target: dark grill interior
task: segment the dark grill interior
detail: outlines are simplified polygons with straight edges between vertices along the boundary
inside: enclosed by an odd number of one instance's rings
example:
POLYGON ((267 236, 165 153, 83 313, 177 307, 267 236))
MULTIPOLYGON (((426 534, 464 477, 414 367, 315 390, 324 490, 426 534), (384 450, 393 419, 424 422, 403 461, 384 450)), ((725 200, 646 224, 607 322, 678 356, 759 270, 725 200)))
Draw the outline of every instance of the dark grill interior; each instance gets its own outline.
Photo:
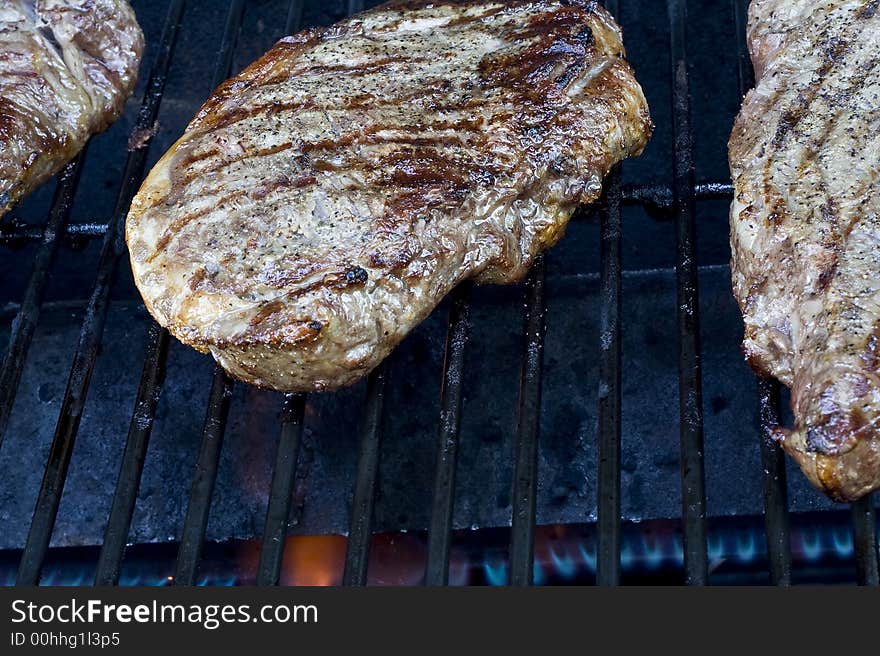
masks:
MULTIPOLYGON (((346 533, 341 582, 481 583, 636 582, 708 583, 879 582, 875 501, 867 497, 847 511, 816 493, 767 437, 785 405, 777 383, 753 380, 738 351, 741 327, 728 285, 726 136, 742 95, 753 80, 744 41, 746 0, 605 2, 624 27, 629 56, 646 91, 658 129, 643 158, 626 162, 607 181, 602 202, 579 213, 561 244, 538 262, 521 288, 460 288, 364 383, 337 394, 283 397, 235 384, 205 358, 177 344, 149 320, 132 286, 122 235, 124 215, 145 173, 177 136, 214 86, 264 52, 278 37, 358 11, 364 3, 284 0, 134 3, 148 40, 139 87, 124 117, 46 186, 0 223, 0 337, 9 338, 0 373, 0 522, 0 580, 25 584, 93 581, 100 584, 159 582, 288 582, 287 564, 312 546, 302 537, 346 533), (128 137, 156 132, 151 144, 127 151, 128 137), (379 567, 416 571, 383 579, 379 567)), ((322 553, 337 543, 326 537, 322 553)))

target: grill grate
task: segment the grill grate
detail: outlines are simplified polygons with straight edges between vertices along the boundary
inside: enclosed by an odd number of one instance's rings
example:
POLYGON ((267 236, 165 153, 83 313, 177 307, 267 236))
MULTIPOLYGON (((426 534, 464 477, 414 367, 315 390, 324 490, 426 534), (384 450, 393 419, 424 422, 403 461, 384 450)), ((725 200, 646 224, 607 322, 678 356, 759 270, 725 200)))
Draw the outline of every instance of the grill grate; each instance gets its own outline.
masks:
POLYGON ((706 533, 702 397, 697 266, 695 251, 693 146, 690 119, 690 96, 685 45, 686 39, 686 3, 682 0, 670 0, 668 6, 671 31, 671 59, 673 82, 674 158, 673 206, 676 218, 677 258, 676 268, 679 330, 679 383, 682 492, 686 583, 703 586, 708 578, 708 561, 706 533))
MULTIPOLYGON (((695 184, 686 45, 687 0, 668 0, 674 135, 674 174, 670 186, 621 185, 620 165, 609 175, 600 208, 600 342, 599 346, 597 584, 618 585, 621 565, 621 205, 640 204, 651 210, 672 210, 677 238, 677 273, 682 510, 685 579, 688 584, 706 584, 708 572, 697 266, 695 254, 694 209, 698 200, 729 199, 733 190, 728 183, 695 184)), ((39 583, 102 336, 111 287, 123 252, 122 222, 145 171, 147 146, 129 153, 112 221, 67 225, 86 152, 64 168, 43 230, 13 221, 0 231, 0 244, 13 245, 40 240, 33 269, 0 372, 0 446, 5 431, 30 343, 35 330, 52 261, 62 239, 103 239, 103 247, 18 575, 18 584, 39 583)), ((545 263, 540 257, 527 278, 525 305, 525 336, 521 365, 510 556, 510 582, 516 586, 533 583, 543 346, 545 326, 545 263)), ((472 285, 468 282, 453 292, 443 367, 436 468, 425 575, 427 585, 448 584, 456 469, 472 285)), ((169 334, 154 324, 151 328, 133 413, 94 583, 117 585, 164 376, 169 345, 169 334)), ((191 584, 196 581, 234 382, 215 367, 198 459, 177 558, 175 583, 191 584)), ((366 584, 374 500, 378 484, 386 365, 382 365, 369 376, 361 429, 360 446, 343 580, 348 585, 366 584)), ((290 394, 285 398, 256 581, 262 585, 278 585, 307 397, 290 394)), ((760 380, 759 389, 765 518, 771 580, 777 585, 790 585, 792 564, 784 455, 768 435, 779 422, 780 388, 776 382, 760 380)), ((165 24, 136 125, 138 131, 147 131, 156 120, 185 8, 185 0, 170 0, 165 24)), ((878 585, 877 525, 871 498, 852 505, 853 534, 859 583, 878 585)), ((214 87, 228 76, 246 8, 244 0, 230 0, 214 77, 214 87)), ((751 86, 751 66, 741 38, 739 46, 739 85, 741 93, 751 86)), ((303 17, 303 0, 290 1, 285 33, 298 32, 303 17)), ((744 33, 747 0, 731 0, 738 34, 744 33)), ((363 9, 363 0, 348 0, 349 14, 363 9)), ((607 0, 606 6, 617 15, 619 1, 607 0)))
POLYGON ((441 412, 438 443, 436 471, 428 546, 425 579, 426 585, 446 585, 448 581, 455 483, 456 461, 459 436, 465 349, 469 338, 469 308, 472 285, 467 282, 458 287, 453 293, 448 329, 443 370, 443 385, 441 391, 441 412))
POLYGON ((280 577, 284 540, 286 535, 302 431, 305 405, 305 396, 296 394, 286 396, 282 412, 282 425, 270 493, 257 577, 257 585, 277 585, 280 577))

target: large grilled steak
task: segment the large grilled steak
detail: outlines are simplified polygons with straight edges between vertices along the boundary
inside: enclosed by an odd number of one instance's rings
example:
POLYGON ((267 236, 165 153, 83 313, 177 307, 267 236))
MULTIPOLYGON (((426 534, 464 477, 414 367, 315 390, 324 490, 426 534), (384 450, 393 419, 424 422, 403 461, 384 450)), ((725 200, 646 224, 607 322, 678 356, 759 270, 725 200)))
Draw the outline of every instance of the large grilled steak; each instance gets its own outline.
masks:
POLYGON ((176 144, 153 169, 133 203, 126 227, 135 280, 151 313, 180 340, 212 355, 235 378, 285 391, 321 390, 350 384, 368 372, 463 279, 502 284, 520 279, 538 254, 558 240, 576 206, 599 196, 602 178, 616 161, 642 151, 651 130, 646 102, 625 58, 620 32, 609 14, 594 2, 541 0, 509 2, 396 2, 326 27, 283 39, 261 59, 217 89, 176 144))
POLYGON ((880 485, 880 188, 880 0, 753 0, 750 10, 748 38, 758 82, 745 101, 732 134, 729 153, 736 194, 731 213, 733 287, 745 318, 745 353, 755 370, 777 378, 791 388, 795 428, 777 432, 783 446, 799 463, 810 480, 837 500, 854 500, 880 485))
POLYGON ((133 88, 143 47, 143 36, 130 7, 124 0, 4 0, 0 5, 0 217, 21 198, 54 174, 81 150, 89 136, 104 129, 117 118, 133 88))

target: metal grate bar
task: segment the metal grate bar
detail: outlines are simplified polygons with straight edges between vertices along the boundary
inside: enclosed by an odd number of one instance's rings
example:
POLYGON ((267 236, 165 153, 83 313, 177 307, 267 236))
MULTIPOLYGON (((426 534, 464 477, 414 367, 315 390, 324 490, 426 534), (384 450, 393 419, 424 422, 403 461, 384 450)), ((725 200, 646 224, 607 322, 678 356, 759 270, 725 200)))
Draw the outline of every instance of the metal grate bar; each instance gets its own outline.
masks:
MULTIPOLYGON (((43 239, 44 230, 31 224, 22 222, 13 217, 0 227, 0 244, 14 247, 29 241, 39 241, 43 239)), ((70 241, 99 238, 103 237, 107 233, 108 224, 88 222, 69 224, 60 227, 59 231, 61 235, 70 241)))
MULTIPOLYGON (((281 418, 281 431, 269 497, 261 551, 256 578, 257 585, 278 585, 284 551, 284 541, 286 536, 303 424, 306 396, 299 394, 287 394, 285 398, 281 418)), ((286 35, 294 34, 300 30, 303 12, 303 0, 291 0, 284 30, 286 35)))
MULTIPOLYGON (((367 388, 356 482, 352 505, 349 534, 343 576, 343 585, 352 586, 366 586, 372 528, 372 517, 378 477, 380 443, 384 393, 387 364, 381 363, 368 377, 367 388)), ((364 10, 364 0, 349 0, 347 6, 348 17, 364 10)))
POLYGON ((519 413, 517 433, 510 557, 510 584, 516 586, 530 586, 533 580, 534 534, 536 520, 537 464, 539 434, 545 322, 545 262, 543 256, 538 256, 526 282, 526 302, 524 350, 519 392, 519 413))
MULTIPOLYGON (((223 441, 234 383, 219 366, 215 366, 210 396, 206 414, 202 440, 178 553, 174 583, 178 585, 194 585, 204 542, 223 441)), ((224 33, 217 59, 213 82, 215 87, 228 77, 231 71, 233 55, 241 28, 245 6, 245 0, 230 0, 224 33)))
POLYGON ((791 584, 791 552, 785 455, 779 445, 772 437, 772 431, 780 422, 780 387, 778 382, 772 380, 760 379, 758 385, 760 408, 760 446, 763 471, 763 493, 765 513, 765 519, 771 580, 776 585, 787 586, 791 584))
POLYGON ((12 324, 9 346, 0 371, 0 447, 6 431, 30 344, 38 322, 43 298, 48 280, 48 274, 58 249, 58 237, 68 221, 85 157, 85 148, 73 161, 64 167, 59 177, 46 224, 42 231, 41 244, 35 256, 32 271, 21 306, 12 324))
MULTIPOLYGON (((601 295, 598 409, 598 483, 596 584, 602 586, 618 585, 620 580, 620 488, 621 474, 620 465, 621 437, 621 341, 620 316, 621 312, 622 264, 621 242, 622 238, 621 211, 621 166, 617 165, 607 180, 600 216, 600 291, 601 295)), ((619 4, 617 0, 606 0, 605 7, 620 21, 619 4)))
POLYGON ((257 585, 278 585, 279 581, 290 510, 303 425, 305 402, 305 396, 298 394, 286 395, 282 411, 281 431, 271 485, 261 551, 256 580, 257 585))
MULTIPOLYGON (((598 455, 597 562, 596 583, 603 586, 619 585, 620 576, 620 460, 621 438, 621 358, 620 327, 622 268, 621 247, 622 231, 620 207, 622 194, 620 168, 619 164, 607 179, 600 220, 600 287, 601 293, 598 410, 598 455)), ((606 0, 605 6, 616 18, 620 19, 618 0, 606 0)))
MULTIPOLYGON (((665 212, 673 208, 673 191, 669 186, 658 184, 625 184, 622 188, 621 202, 626 205, 644 205, 650 210, 665 212)), ((39 241, 42 237, 42 231, 34 226, 13 219, 0 227, 0 244, 15 246, 28 241, 39 241)), ((102 237, 106 232, 107 224, 98 222, 68 224, 64 229, 64 236, 73 243, 78 243, 84 240, 102 237)), ((728 182, 713 182, 697 183, 694 187, 694 197, 696 201, 719 200, 730 200, 732 196, 732 185, 728 182)), ((581 218, 587 218, 590 214, 583 214, 581 218)))
POLYGON ((868 494, 852 504, 854 546, 855 550, 858 581, 860 585, 880 586, 880 574, 878 574, 878 548, 877 517, 872 494, 868 494))
POLYGON ((469 311, 472 283, 464 282, 453 293, 446 342, 441 395, 441 411, 431 520, 428 536, 428 550, 424 584, 436 586, 448 584, 449 561, 455 492, 455 479, 461 415, 464 356, 470 333, 469 311))
POLYGON ((748 6, 751 0, 731 0, 734 19, 738 52, 738 75, 740 95, 744 97, 747 91, 754 86, 754 72, 746 41, 747 21, 748 6))
POLYGON ((698 280, 695 253, 693 145, 692 141, 686 47, 686 0, 667 0, 671 31, 670 47, 673 80, 673 113, 675 146, 674 192, 677 244, 677 289, 679 328, 679 372, 681 464, 685 576, 688 585, 705 585, 708 577, 703 449, 703 428, 698 287, 698 280))
POLYGON ((378 477, 383 402, 386 373, 386 363, 381 363, 368 377, 364 417, 361 433, 361 439, 356 484, 352 504, 350 528, 343 577, 343 585, 354 586, 362 586, 366 585, 372 527, 372 517, 378 477))
POLYGON ((207 527, 212 496, 217 473, 222 445, 233 387, 233 382, 219 366, 215 366, 212 384, 204 426, 201 445, 178 552, 174 582, 177 585, 194 585, 207 527))
MULTIPOLYGON (((18 584, 37 584, 42 565, 51 537, 87 393, 91 375, 100 345, 109 304, 109 295, 120 257, 125 250, 120 227, 143 174, 147 155, 147 147, 129 152, 121 186, 113 216, 104 240, 95 283, 87 308, 46 467, 18 574, 18 584)), ((154 66, 140 110, 135 131, 140 132, 148 130, 155 123, 184 8, 184 0, 173 0, 169 7, 167 18, 154 66)))
MULTIPOLYGON (((150 436, 164 380, 169 340, 168 332, 154 323, 151 327, 144 358, 144 366, 116 489, 106 530, 96 577, 96 584, 114 585, 118 583, 119 573, 136 501, 150 436)), ((231 3, 213 79, 213 87, 219 85, 228 75, 231 68, 233 53, 243 14, 243 3, 238 0, 231 3)))
POLYGON ((293 35, 301 29, 304 6, 304 0, 291 0, 285 25, 285 35, 293 35))
POLYGON ((598 414, 598 508, 597 585, 618 585, 620 574, 620 520, 621 500, 620 496, 621 406, 621 327, 620 323, 622 274, 621 269, 621 222, 620 203, 621 195, 619 166, 608 179, 601 215, 601 242, 600 246, 601 276, 600 288, 601 292, 598 414))
POLYGON ((117 585, 144 464, 166 370, 165 364, 170 340, 168 332, 154 323, 150 329, 147 352, 116 487, 101 549, 95 580, 95 585, 117 585))
MULTIPOLYGON (((672 189, 666 185, 644 184, 629 184, 622 187, 622 203, 627 204, 637 204, 646 205, 649 209, 664 210, 672 210, 674 205, 674 194, 672 189)), ((694 199, 699 201, 708 200, 728 200, 732 198, 732 185, 727 182, 705 182, 696 184, 693 188, 694 199)))

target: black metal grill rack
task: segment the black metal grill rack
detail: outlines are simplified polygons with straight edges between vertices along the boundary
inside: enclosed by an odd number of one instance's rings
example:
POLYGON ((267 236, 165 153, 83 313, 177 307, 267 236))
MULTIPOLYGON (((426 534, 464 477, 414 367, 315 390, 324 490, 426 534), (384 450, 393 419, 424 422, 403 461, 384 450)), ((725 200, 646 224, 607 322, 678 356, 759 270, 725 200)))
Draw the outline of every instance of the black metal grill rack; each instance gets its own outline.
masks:
MULTIPOLYGON (((686 0, 667 0, 673 87, 674 174, 669 186, 622 186, 618 167, 609 177, 601 206, 601 341, 599 348, 597 583, 612 586, 620 581, 621 325, 621 204, 636 203, 673 210, 677 239, 677 309, 679 321, 679 366, 682 514, 686 583, 700 585, 708 581, 697 270, 694 243, 694 206, 702 199, 729 198, 733 189, 726 182, 695 185, 686 46, 686 0)), ((147 147, 129 152, 115 210, 108 223, 67 224, 86 152, 63 169, 44 229, 23 226, 4 233, 2 241, 39 241, 34 266, 0 371, 0 447, 29 348, 38 321, 42 299, 55 252, 65 237, 104 238, 98 267, 17 577, 19 585, 39 583, 101 340, 114 276, 125 250, 122 227, 127 210, 145 172, 147 147)), ((539 257, 527 280, 510 553, 510 584, 532 584, 545 298, 545 266, 539 257)), ((450 311, 443 372, 436 470, 425 579, 428 586, 448 583, 457 450, 469 328, 470 284, 455 290, 450 311)), ((141 378, 94 583, 116 586, 164 377, 169 343, 169 333, 152 325, 141 378)), ((195 583, 220 456, 233 383, 218 367, 214 373, 201 443, 177 559, 175 584, 195 583)), ((360 448, 343 581, 346 585, 365 585, 369 557, 372 511, 378 476, 385 369, 382 365, 369 376, 361 430, 360 448)), ((256 582, 262 585, 278 585, 306 400, 301 394, 285 397, 256 582)), ((783 453, 769 437, 769 429, 779 422, 779 385, 762 379, 759 386, 765 515, 771 581, 781 586, 791 583, 791 555, 783 453)), ((185 9, 185 0, 171 0, 135 130, 147 131, 155 122, 185 9)), ((851 506, 859 583, 878 585, 877 525, 871 500, 867 498, 851 506)), ((214 76, 215 85, 228 77, 245 10, 245 0, 231 0, 214 76)), ((295 33, 301 26, 304 0, 291 0, 285 33, 295 33)), ((751 86, 751 64, 741 43, 739 81, 741 93, 751 86)), ((731 0, 738 33, 744 32, 747 0, 731 0)), ((349 14, 363 9, 362 0, 348 0, 349 14)), ((617 14, 619 1, 607 0, 606 7, 617 14)))

